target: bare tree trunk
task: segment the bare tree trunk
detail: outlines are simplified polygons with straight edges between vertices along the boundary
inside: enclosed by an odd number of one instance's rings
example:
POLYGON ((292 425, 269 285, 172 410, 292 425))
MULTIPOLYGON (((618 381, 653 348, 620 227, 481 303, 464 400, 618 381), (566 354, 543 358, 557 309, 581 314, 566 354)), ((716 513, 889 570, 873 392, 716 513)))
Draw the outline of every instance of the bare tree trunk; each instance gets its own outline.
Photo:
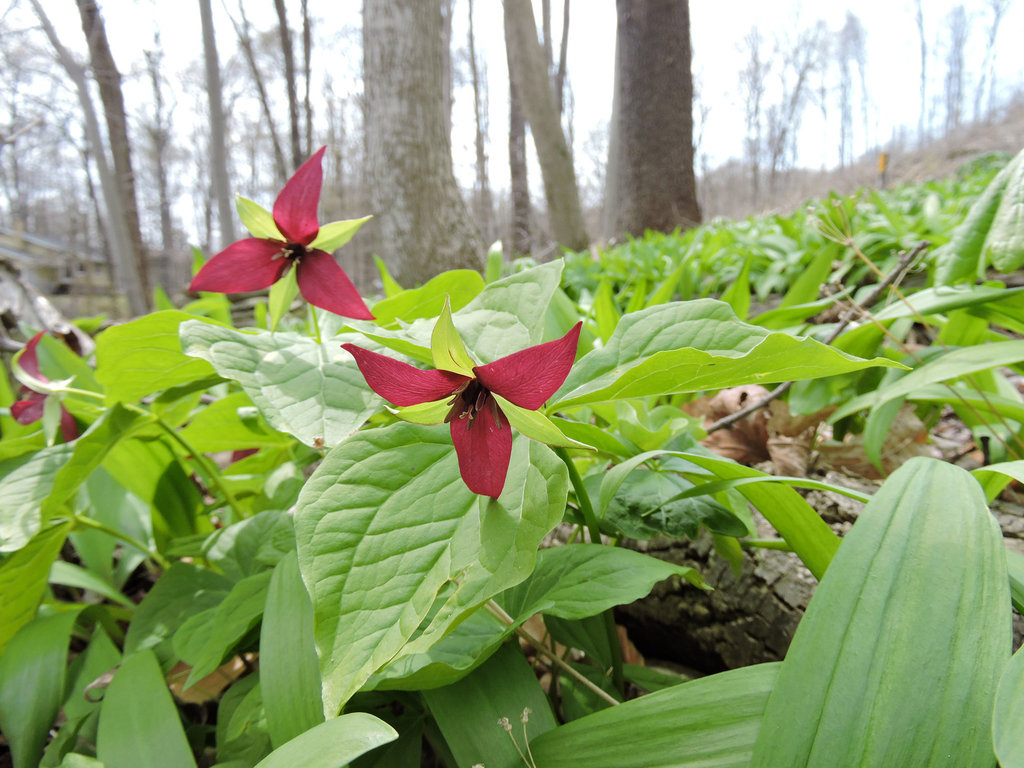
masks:
POLYGON ((302 0, 301 4, 303 53, 304 94, 303 103, 305 122, 305 146, 303 155, 308 158, 313 152, 312 121, 312 109, 310 96, 311 80, 311 62, 312 52, 311 21, 308 9, 308 0, 302 0))
POLYGON ((452 25, 454 13, 454 0, 441 0, 442 25, 441 34, 441 42, 443 55, 442 72, 443 96, 446 131, 450 138, 452 126, 453 88, 453 74, 451 50, 452 36, 452 25))
POLYGON ((212 192, 216 201, 221 242, 219 246, 224 247, 235 240, 234 215, 227 164, 225 116, 222 100, 222 87, 211 4, 211 0, 199 0, 202 29, 205 70, 209 106, 210 174, 212 192))
POLYGON ((947 135, 959 127, 963 117, 964 87, 964 62, 968 31, 968 23, 964 5, 957 5, 952 9, 947 17, 949 28, 949 41, 947 50, 945 86, 946 108, 946 116, 945 131, 947 135))
POLYGON ((150 301, 150 282, 148 274, 147 250, 141 232, 132 164, 131 147, 127 129, 127 120, 121 87, 121 77, 113 58, 107 38, 104 23, 95 0, 76 0, 89 50, 91 66, 104 110, 111 156, 121 196, 131 251, 145 296, 145 302, 148 308, 150 301))
POLYGON ((564 115, 564 95, 566 83, 568 38, 570 15, 570 0, 563 0, 563 14, 562 33, 559 52, 559 59, 555 75, 554 88, 558 113, 564 115))
POLYGON ((171 292, 176 292, 179 286, 184 285, 186 274, 177 274, 174 256, 174 240, 167 166, 167 157, 171 139, 169 115, 166 114, 162 83, 159 70, 162 54, 155 52, 145 52, 147 67, 150 76, 154 103, 153 123, 149 127, 149 136, 152 147, 152 154, 156 175, 161 238, 161 258, 160 283, 171 292))
POLYGON ((618 0, 617 86, 618 110, 616 118, 619 133, 617 214, 614 232, 640 235, 647 229, 665 232, 692 227, 700 222, 701 216, 697 201, 693 159, 692 83, 689 17, 689 2, 676 0, 618 0), (660 51, 663 55, 651 56, 650 51, 660 51))
POLYGON ((510 81, 509 142, 511 201, 511 215, 510 252, 508 256, 513 257, 530 253, 532 248, 530 220, 531 209, 526 158, 526 126, 515 83, 510 81))
POLYGON ((531 129, 540 162, 553 238, 561 245, 576 250, 584 249, 589 243, 583 219, 572 156, 561 126, 552 87, 546 69, 543 52, 537 38, 537 31, 530 0, 504 0, 505 30, 511 76, 515 82, 527 121, 531 129))
POLYGON ((259 68, 256 60, 250 33, 250 26, 245 13, 243 0, 239 0, 239 10, 242 22, 240 26, 233 18, 232 23, 235 29, 243 55, 249 67, 252 78, 257 90, 264 121, 268 129, 274 154, 275 166, 275 176, 278 186, 283 185, 288 177, 287 167, 273 112, 270 106, 268 93, 263 75, 259 68))
POLYGON ((926 88, 927 84, 927 39, 924 26, 923 5, 923 0, 915 0, 915 19, 919 36, 920 48, 920 96, 919 119, 919 130, 918 141, 919 145, 923 145, 926 136, 927 116, 926 88))
POLYGON ((493 233, 493 205, 488 176, 486 149, 486 138, 488 127, 486 105, 486 80, 482 79, 478 64, 475 44, 473 18, 473 0, 469 0, 468 54, 474 102, 476 167, 476 187, 474 197, 475 219, 485 237, 489 242, 493 233))
POLYGON ((137 263, 133 257, 128 227, 125 221, 120 186, 109 165, 97 115, 91 99, 84 71, 72 55, 61 43, 39 0, 30 1, 42 27, 61 64, 74 84, 83 113, 86 137, 92 149, 104 202, 110 244, 109 253, 116 277, 115 285, 120 293, 126 297, 129 311, 136 316, 148 312, 149 296, 140 279, 137 263))
POLYGON ((365 110, 365 134, 369 178, 373 179, 372 190, 375 218, 370 226, 377 226, 383 241, 382 253, 398 282, 407 285, 421 283, 443 271, 455 268, 481 269, 485 249, 458 189, 453 172, 450 140, 445 121, 442 32, 443 24, 440 0, 364 0, 363 19, 365 110))
POLYGON ((274 0, 278 21, 285 70, 284 75, 286 83, 289 108, 291 160, 293 169, 298 168, 303 161, 299 125, 299 113, 296 83, 296 77, 292 39, 287 20, 286 8, 283 0, 274 0))

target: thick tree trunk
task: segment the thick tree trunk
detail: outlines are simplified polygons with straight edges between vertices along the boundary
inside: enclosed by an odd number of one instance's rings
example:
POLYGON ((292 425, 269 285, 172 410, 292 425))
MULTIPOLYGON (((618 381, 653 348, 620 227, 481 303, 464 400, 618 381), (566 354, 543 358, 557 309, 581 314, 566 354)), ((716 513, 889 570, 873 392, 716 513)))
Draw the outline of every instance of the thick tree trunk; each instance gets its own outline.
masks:
POLYGON ((541 167, 552 235, 558 244, 577 251, 590 244, 584 224, 571 152, 562 129, 543 51, 537 37, 537 31, 530 0, 504 0, 505 30, 511 76, 515 83, 526 119, 530 126, 541 167))
POLYGON ((396 279, 404 285, 421 283, 443 271, 455 268, 482 269, 484 247, 456 183, 452 166, 450 139, 446 127, 443 88, 442 18, 440 0, 365 0, 363 18, 365 107, 365 131, 368 167, 375 217, 370 226, 377 226, 383 243, 381 253, 396 279))
POLYGON ((221 242, 219 246, 224 247, 235 240, 234 216, 227 164, 225 117, 222 100, 222 88, 211 4, 210 0, 199 0, 203 40, 205 71, 210 112, 209 128, 211 185, 217 208, 221 242))
POLYGON ((296 76, 292 38, 288 24, 284 0, 274 0, 275 7, 278 19, 279 32, 284 62, 284 74, 286 85, 289 109, 290 141, 292 168, 297 169, 304 160, 302 152, 299 124, 299 111, 296 82, 296 76))
POLYGON ((692 104, 693 96, 688 2, 676 0, 617 0, 618 28, 616 71, 616 151, 617 169, 609 174, 617 182, 615 232, 641 235, 648 229, 666 232, 699 224, 701 216, 697 199, 694 169, 692 104))
POLYGON ((511 252, 506 254, 511 258, 530 253, 532 248, 530 222, 531 203, 530 199, 526 158, 526 126, 515 83, 510 81, 509 138, 510 176, 511 195, 510 246, 511 252))
POLYGON ((470 0, 468 8, 469 12, 468 53, 474 101, 476 170, 476 188, 474 192, 474 211, 477 224, 489 243, 493 234, 493 204, 488 175, 486 148, 486 137, 488 128, 486 104, 487 93, 486 88, 486 81, 479 70, 476 51, 473 21, 473 0, 470 0))
POLYGON ((132 255, 145 294, 144 299, 147 308, 150 302, 150 282, 148 274, 147 250, 141 234, 129 136, 120 75, 110 49, 103 20, 95 0, 77 0, 83 30, 89 48, 91 68, 96 81, 106 120, 110 152, 120 192, 132 255))

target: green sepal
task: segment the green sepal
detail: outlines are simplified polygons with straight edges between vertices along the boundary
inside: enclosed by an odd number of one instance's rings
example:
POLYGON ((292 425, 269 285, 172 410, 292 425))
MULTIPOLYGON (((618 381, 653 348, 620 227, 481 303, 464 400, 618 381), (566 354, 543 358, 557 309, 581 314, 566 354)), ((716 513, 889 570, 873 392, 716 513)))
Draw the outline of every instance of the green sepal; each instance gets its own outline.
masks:
POLYGON ((449 299, 446 298, 444 307, 435 325, 431 338, 431 353, 435 368, 469 377, 474 377, 473 369, 476 364, 469 355, 460 337, 452 319, 449 299))
POLYGON ((517 406, 506 399, 492 392, 493 396, 512 427, 527 437, 551 446, 592 450, 596 450, 591 446, 577 441, 567 436, 549 419, 542 413, 517 406))
POLYGON ((407 422, 425 425, 434 425, 443 423, 446 416, 451 407, 450 400, 446 399, 403 407, 387 409, 397 417, 407 422))
POLYGON ((288 312, 292 303, 299 292, 296 275, 296 269, 292 268, 280 279, 271 286, 268 297, 269 313, 269 330, 275 331, 280 321, 288 312))
POLYGON ((270 212, 255 202, 240 195, 236 195, 235 200, 237 212, 243 224, 253 237, 284 241, 285 237, 280 231, 270 212))
POLYGON ((310 245, 310 248, 319 249, 330 253, 345 245, 354 235, 359 228, 372 217, 367 216, 359 219, 348 220, 331 222, 320 227, 317 236, 310 245))

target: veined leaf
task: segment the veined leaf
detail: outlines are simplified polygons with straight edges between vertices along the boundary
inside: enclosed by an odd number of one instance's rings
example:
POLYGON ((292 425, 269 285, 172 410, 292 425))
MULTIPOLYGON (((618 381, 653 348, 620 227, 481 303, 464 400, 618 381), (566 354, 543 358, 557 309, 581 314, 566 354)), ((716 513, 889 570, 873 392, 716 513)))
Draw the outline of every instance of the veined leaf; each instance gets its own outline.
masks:
POLYGON ((52 491, 58 474, 75 451, 75 443, 54 445, 0 462, 0 495, 3 499, 3 509, 0 513, 0 553, 15 551, 25 546, 40 530, 43 524, 41 505, 52 491))
POLYGON ((293 768, 300 765, 304 768, 338 768, 371 750, 396 739, 399 735, 390 725, 370 714, 354 712, 329 720, 298 736, 280 747, 258 763, 256 768, 293 768))
POLYGON ((484 287, 484 280, 476 270, 449 270, 436 276, 419 288, 405 290, 374 303, 372 310, 378 325, 386 326, 398 320, 409 322, 421 318, 434 318, 440 313, 446 297, 449 298, 453 310, 459 310, 482 291, 484 287))
POLYGON ((71 523, 64 523, 39 532, 22 548, 10 555, 0 566, 0 654, 13 636, 23 626, 31 621, 45 592, 48 575, 71 527, 71 523))
POLYGON ((1018 650, 1004 670, 997 690, 993 715, 993 739, 996 755, 1002 768, 1024 768, 1024 730, 1021 726, 1024 721, 1024 652, 1018 650))

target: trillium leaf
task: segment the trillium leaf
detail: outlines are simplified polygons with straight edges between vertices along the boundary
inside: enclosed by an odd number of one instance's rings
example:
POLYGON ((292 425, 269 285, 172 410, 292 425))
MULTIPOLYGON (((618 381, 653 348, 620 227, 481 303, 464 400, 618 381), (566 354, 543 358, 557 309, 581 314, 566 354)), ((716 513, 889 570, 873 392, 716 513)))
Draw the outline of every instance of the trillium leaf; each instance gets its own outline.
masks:
POLYGON ((240 220, 253 237, 271 239, 282 241, 285 239, 274 221, 272 213, 257 203, 240 195, 236 194, 235 199, 236 207, 240 220))
POLYGON ((55 445, 41 449, 34 453, 13 458, 0 462, 0 496, 3 500, 3 508, 0 514, 0 553, 12 552, 26 545, 32 537, 38 533, 43 523, 42 504, 54 489, 58 474, 71 458, 75 449, 75 443, 55 445))
MULTIPOLYGON (((182 343, 188 354, 209 361, 222 376, 238 381, 271 426, 294 436, 307 445, 316 445, 318 437, 327 446, 336 445, 354 432, 379 408, 381 400, 371 392, 348 353, 340 348, 341 337, 336 337, 322 345, 307 337, 291 333, 245 333, 199 321, 183 323, 181 330, 182 343)), ((351 340, 361 342, 361 336, 352 335, 351 340)))
POLYGON ((551 408, 613 400, 724 388, 742 384, 778 382, 835 375, 874 366, 900 367, 898 363, 883 359, 861 360, 813 340, 765 330, 738 320, 728 305, 712 299, 657 306, 623 316, 606 346, 579 359, 552 401, 551 408))
POLYGON ((556 447, 574 448, 590 450, 594 450, 592 446, 577 441, 565 435, 553 422, 540 412, 519 407, 497 394, 491 393, 511 425, 522 434, 534 440, 556 447))
POLYGON ((375 303, 372 310, 378 324, 384 326, 390 325, 397 320, 408 322, 421 318, 436 318, 439 314, 447 298, 454 310, 460 309, 479 294, 484 289, 484 281, 479 272, 467 269, 447 270, 436 276, 419 288, 402 290, 375 303))
POLYGON ((469 355, 456 328, 452 319, 450 301, 446 299, 441 313, 436 322, 431 338, 431 350, 432 360, 435 368, 455 373, 472 378, 475 363, 469 355))
POLYGON ((279 747, 257 764, 256 768, 290 768, 301 765, 305 768, 335 768, 348 764, 353 760, 371 750, 396 739, 399 735, 390 725, 372 715, 361 712, 352 712, 320 724, 279 747))
POLYGON ((342 247, 350 240, 362 225, 369 221, 372 216, 368 216, 358 219, 332 222, 321 226, 316 237, 309 246, 330 253, 342 247))
POLYGON ((914 458, 897 470, 865 507, 831 563, 798 628, 768 702, 751 765, 755 768, 789 765, 836 768, 844 766, 991 766, 994 758, 991 737, 993 696, 1010 653, 1011 625, 1006 564, 1001 533, 975 480, 964 470, 937 460, 914 458))
POLYGON ((1004 670, 996 693, 993 717, 993 739, 996 755, 1002 768, 1024 768, 1024 729, 1020 728, 1024 720, 1024 652, 1018 650, 1004 670))
POLYGON ((499 499, 486 504, 487 513, 481 517, 481 500, 469 491, 462 480, 448 430, 402 423, 358 433, 331 451, 300 493, 295 520, 300 569, 313 602, 326 712, 335 712, 374 672, 397 654, 431 615, 410 653, 428 649, 461 617, 497 593, 526 577, 533 568, 538 544, 563 515, 568 479, 564 465, 544 446, 522 439, 515 441, 505 491, 499 499), (490 526, 486 539, 481 532, 485 523, 490 526), (394 575, 401 562, 401 577, 394 575))
POLYGON ((16 631, 32 620, 46 589, 49 572, 55 559, 60 551, 71 527, 71 523, 63 523, 40 532, 25 546, 8 557, 0 566, 0 654, 16 631))

